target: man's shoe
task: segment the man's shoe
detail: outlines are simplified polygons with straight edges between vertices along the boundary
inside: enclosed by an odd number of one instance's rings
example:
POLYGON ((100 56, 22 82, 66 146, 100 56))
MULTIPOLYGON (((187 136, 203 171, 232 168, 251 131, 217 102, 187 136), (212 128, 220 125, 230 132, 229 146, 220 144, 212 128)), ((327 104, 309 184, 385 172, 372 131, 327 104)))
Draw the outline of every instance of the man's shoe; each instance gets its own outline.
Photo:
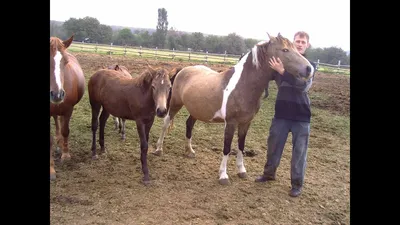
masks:
POLYGON ((300 189, 298 188, 292 188, 289 193, 289 196, 294 197, 298 197, 301 193, 301 187, 300 189))
POLYGON ((272 180, 275 180, 275 177, 268 176, 262 175, 258 177, 255 179, 255 182, 264 182, 272 180))

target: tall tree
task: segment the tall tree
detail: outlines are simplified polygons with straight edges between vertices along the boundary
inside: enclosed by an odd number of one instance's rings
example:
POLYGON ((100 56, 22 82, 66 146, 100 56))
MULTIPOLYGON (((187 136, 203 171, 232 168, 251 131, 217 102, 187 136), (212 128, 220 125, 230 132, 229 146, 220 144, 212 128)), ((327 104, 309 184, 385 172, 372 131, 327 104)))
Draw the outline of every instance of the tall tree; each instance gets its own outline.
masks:
POLYGON ((159 8, 158 11, 158 21, 156 29, 156 31, 153 35, 153 42, 156 47, 160 48, 164 48, 168 31, 168 19, 167 10, 164 8, 159 8))

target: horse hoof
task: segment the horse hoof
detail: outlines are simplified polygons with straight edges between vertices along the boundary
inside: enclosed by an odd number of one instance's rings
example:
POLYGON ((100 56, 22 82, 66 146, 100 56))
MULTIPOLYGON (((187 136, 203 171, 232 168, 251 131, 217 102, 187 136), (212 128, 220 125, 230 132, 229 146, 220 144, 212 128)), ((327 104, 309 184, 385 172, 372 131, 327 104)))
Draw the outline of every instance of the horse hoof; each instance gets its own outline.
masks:
POLYGON ((190 158, 195 158, 195 153, 193 152, 191 152, 187 154, 187 157, 190 158))
POLYGON ((229 185, 229 179, 220 179, 219 182, 221 185, 229 185))
POLYGON ((71 158, 72 157, 68 154, 63 154, 61 157, 61 162, 65 162, 70 160, 71 158))
POLYGON ((143 180, 143 184, 146 186, 150 185, 151 183, 151 181, 149 180, 143 180))
POLYGON ((241 173, 238 173, 239 178, 247 178, 247 173, 245 172, 241 173))
POLYGON ((56 174, 54 173, 55 174, 50 174, 50 180, 53 181, 56 179, 56 174))
POLYGON ((125 134, 124 136, 121 136, 121 140, 124 141, 126 140, 125 134))
POLYGON ((156 150, 152 152, 153 155, 160 156, 162 155, 162 150, 156 150))
POLYGON ((92 160, 97 160, 98 159, 98 155, 97 154, 93 156, 92 155, 92 160))

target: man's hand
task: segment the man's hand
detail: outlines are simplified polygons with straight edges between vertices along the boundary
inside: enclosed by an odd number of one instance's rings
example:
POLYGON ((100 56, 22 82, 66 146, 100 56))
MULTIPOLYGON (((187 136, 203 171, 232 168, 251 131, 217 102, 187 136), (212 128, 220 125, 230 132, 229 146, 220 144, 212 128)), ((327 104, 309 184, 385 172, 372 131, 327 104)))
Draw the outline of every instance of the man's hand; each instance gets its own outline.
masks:
POLYGON ((283 65, 283 64, 279 58, 275 59, 275 57, 272 57, 269 62, 271 68, 278 72, 281 75, 283 75, 284 71, 285 71, 283 65))

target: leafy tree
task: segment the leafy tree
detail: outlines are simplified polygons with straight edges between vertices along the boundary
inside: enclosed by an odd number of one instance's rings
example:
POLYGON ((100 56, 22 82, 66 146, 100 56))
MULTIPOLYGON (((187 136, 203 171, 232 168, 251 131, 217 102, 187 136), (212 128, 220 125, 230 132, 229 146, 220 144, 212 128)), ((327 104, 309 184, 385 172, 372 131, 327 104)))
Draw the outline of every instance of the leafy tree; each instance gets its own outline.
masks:
POLYGON ((199 32, 195 32, 190 35, 190 47, 195 51, 197 51, 204 50, 205 44, 205 38, 203 34, 204 33, 199 32))
POLYGON ((156 31, 153 35, 153 44, 159 48, 164 48, 167 34, 168 32, 168 17, 167 12, 165 8, 159 8, 158 11, 158 22, 157 24, 156 31))

